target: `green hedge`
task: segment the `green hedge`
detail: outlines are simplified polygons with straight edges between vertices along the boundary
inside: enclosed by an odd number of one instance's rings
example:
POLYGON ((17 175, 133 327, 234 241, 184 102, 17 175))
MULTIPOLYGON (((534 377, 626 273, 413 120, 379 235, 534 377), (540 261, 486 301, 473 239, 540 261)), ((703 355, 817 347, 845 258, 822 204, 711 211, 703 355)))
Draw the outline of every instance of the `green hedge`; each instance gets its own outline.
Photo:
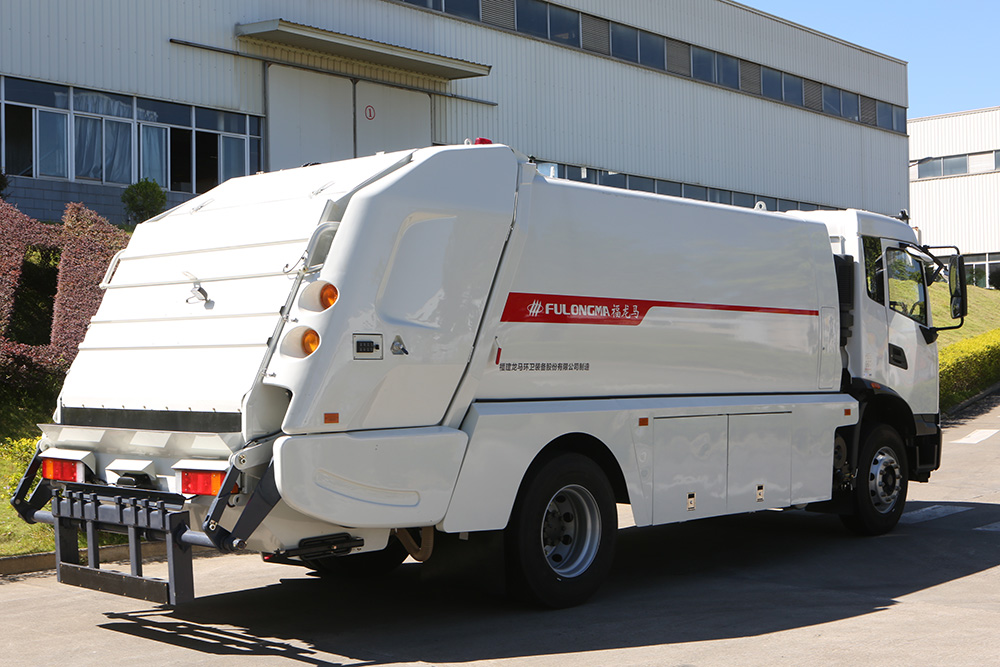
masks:
POLYGON ((939 351, 940 373, 940 406, 942 411, 948 410, 1000 381, 1000 328, 950 345, 939 351))

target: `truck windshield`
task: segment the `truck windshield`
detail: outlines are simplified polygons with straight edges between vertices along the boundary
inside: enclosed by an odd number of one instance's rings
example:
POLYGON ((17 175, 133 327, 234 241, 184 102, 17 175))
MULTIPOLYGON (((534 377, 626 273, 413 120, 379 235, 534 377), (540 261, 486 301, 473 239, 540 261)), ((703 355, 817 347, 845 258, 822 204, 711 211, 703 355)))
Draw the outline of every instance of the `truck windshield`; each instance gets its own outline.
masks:
POLYGON ((927 294, 923 266, 919 260, 903 250, 895 249, 887 249, 885 254, 887 269, 889 305, 891 309, 904 315, 923 325, 927 326, 927 294))

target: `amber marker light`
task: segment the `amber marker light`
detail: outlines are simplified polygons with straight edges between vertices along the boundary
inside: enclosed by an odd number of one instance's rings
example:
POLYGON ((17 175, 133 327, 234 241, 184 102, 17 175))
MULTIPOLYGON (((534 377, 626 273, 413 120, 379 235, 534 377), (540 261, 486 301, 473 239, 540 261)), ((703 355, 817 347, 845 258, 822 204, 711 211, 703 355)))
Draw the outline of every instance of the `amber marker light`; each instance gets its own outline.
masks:
POLYGON ((302 334, 301 343, 302 350, 306 356, 311 355, 318 347, 320 343, 320 336, 314 329, 307 329, 302 334))
POLYGON ((321 307, 324 310, 329 308, 336 303, 339 297, 339 290, 332 284, 327 283, 323 285, 320 290, 319 299, 321 307))

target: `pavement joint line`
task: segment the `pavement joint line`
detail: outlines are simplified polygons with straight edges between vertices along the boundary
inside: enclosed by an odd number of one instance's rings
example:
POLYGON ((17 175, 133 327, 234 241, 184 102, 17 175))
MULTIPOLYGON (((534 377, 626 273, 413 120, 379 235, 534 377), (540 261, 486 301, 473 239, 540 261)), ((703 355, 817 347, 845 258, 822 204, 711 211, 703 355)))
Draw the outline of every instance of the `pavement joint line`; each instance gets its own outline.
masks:
POLYGON ((913 524, 920 523, 971 510, 974 507, 964 506, 931 505, 923 508, 904 513, 898 522, 901 524, 913 524))

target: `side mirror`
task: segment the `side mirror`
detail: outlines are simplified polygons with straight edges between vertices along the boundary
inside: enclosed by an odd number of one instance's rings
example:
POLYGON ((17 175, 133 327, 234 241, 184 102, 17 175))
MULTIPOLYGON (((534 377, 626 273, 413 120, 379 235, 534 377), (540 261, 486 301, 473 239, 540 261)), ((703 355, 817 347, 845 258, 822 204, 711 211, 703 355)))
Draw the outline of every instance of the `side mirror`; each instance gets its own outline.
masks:
POLYGON ((954 255, 949 258, 949 287, 951 319, 957 319, 967 317, 968 309, 967 290, 964 259, 963 255, 954 255))

